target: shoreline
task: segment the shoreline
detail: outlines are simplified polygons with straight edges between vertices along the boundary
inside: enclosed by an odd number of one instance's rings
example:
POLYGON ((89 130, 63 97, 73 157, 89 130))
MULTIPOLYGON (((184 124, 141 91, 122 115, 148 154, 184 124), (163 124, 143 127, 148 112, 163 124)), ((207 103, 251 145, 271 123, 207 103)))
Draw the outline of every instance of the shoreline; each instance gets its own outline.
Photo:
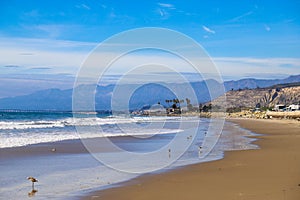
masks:
POLYGON ((259 145, 260 149, 256 150, 238 151, 226 151, 224 158, 220 160, 186 166, 178 169, 171 170, 161 174, 153 174, 143 175, 135 179, 126 182, 119 187, 93 192, 79 199, 85 200, 92 199, 159 199, 199 199, 199 197, 209 199, 275 199, 300 199, 300 173, 299 169, 300 163, 300 123, 296 121, 284 120, 235 119, 227 119, 227 121, 239 125, 240 127, 262 135, 253 137, 260 139, 252 143, 259 145))

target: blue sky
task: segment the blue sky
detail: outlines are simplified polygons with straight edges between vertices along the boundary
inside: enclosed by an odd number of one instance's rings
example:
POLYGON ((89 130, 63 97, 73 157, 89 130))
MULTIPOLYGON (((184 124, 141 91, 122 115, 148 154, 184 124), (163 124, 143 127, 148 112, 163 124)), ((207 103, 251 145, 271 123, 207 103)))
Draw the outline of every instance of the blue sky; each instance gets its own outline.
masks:
POLYGON ((178 1, 102 1, 98 0, 74 1, 45 1, 31 0, 25 1, 1 0, 0 5, 1 18, 0 23, 0 51, 1 55, 0 62, 0 88, 12 85, 12 89, 2 93, 0 97, 13 95, 13 91, 19 94, 52 87, 65 88, 71 87, 73 83, 72 77, 75 76, 81 64, 90 52, 100 42, 117 33, 134 28, 149 27, 160 27, 172 29, 183 33, 191 37, 202 45, 218 67, 225 79, 237 79, 246 77, 267 78, 276 78, 300 73, 300 1, 178 1))

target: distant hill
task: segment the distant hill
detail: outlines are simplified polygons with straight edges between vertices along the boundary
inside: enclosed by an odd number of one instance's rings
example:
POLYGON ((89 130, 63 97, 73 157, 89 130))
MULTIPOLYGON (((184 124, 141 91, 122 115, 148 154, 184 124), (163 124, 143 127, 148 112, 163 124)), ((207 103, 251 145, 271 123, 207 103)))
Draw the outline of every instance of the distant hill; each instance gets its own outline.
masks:
MULTIPOLYGON (((64 90, 56 89, 50 89, 46 90, 42 90, 28 95, 0 99, 0 109, 40 110, 53 110, 68 111, 72 110, 72 96, 73 90, 71 89, 64 90)), ((131 96, 129 103, 129 109, 138 109, 146 106, 150 106, 159 102, 165 106, 169 105, 164 101, 167 99, 173 99, 177 97, 172 91, 184 91, 188 88, 188 84, 173 83, 175 84, 171 84, 171 90, 159 84, 148 84, 138 88, 131 96)), ((238 91, 238 90, 247 88, 249 89, 269 87, 273 85, 284 84, 289 84, 297 82, 300 82, 300 75, 294 75, 296 76, 291 76, 285 79, 263 80, 259 79, 244 79, 236 81, 230 81, 224 82, 224 86, 227 92, 228 98, 237 99, 238 96, 245 98, 246 96, 252 101, 254 95, 264 95, 268 93, 268 89, 257 90, 262 92, 254 92, 255 90, 238 91)), ((208 81, 191 82, 190 85, 194 89, 198 102, 191 102, 192 104, 203 103, 210 101, 224 94, 222 90, 222 84, 214 80, 206 80, 208 81), (210 85, 211 92, 208 91, 207 85, 210 85)), ((78 87, 83 91, 96 90, 95 96, 96 110, 111 110, 111 101, 115 85, 100 86, 92 85, 82 85, 78 87)), ((125 94, 127 92, 126 87, 135 87, 135 85, 123 85, 125 94)), ((254 104, 257 103, 255 99, 254 104)), ((277 92, 276 94, 282 94, 277 92)), ((271 92, 270 95, 274 93, 271 92)))
POLYGON ((273 85, 269 87, 266 88, 272 88, 270 89, 275 88, 282 88, 291 87, 295 87, 300 86, 300 82, 295 82, 291 83, 287 83, 281 84, 273 85))
POLYGON ((236 90, 229 91, 225 94, 226 96, 226 102, 221 102, 220 99, 222 98, 218 98, 211 102, 214 105, 218 105, 223 107, 232 108, 237 108, 241 107, 248 108, 255 108, 258 103, 262 107, 273 107, 277 104, 282 104, 286 105, 295 104, 300 104, 300 82, 295 83, 281 84, 265 88, 250 89, 236 90))
POLYGON ((254 78, 243 79, 235 81, 228 81, 224 82, 224 85, 227 91, 232 90, 244 89, 249 88, 247 89, 260 88, 264 88, 269 87, 274 85, 290 83, 300 82, 300 75, 295 75, 291 76, 287 77, 289 78, 281 79, 272 79, 268 80, 260 79, 252 79, 254 78))
POLYGON ((0 99, 0 109, 9 109, 30 110, 58 110, 67 111, 71 110, 71 104, 72 90, 49 89, 47 90, 43 90, 27 95, 0 99))
MULTIPOLYGON (((211 80, 198 82, 177 84, 170 84, 171 88, 167 88, 159 84, 147 84, 140 87, 132 94, 129 103, 129 109, 140 109, 143 107, 149 107, 159 102, 164 106, 169 106, 164 100, 177 98, 175 94, 171 91, 180 91, 183 93, 191 86, 195 92, 198 102, 206 102, 210 100, 212 95, 216 98, 218 96, 223 94, 221 83, 211 80), (212 89, 212 94, 208 91, 207 85, 208 81, 212 89)), ((72 110, 72 96, 73 90, 71 89, 66 90, 54 89, 49 89, 36 92, 29 95, 20 96, 0 99, 0 109, 9 109, 32 110, 51 110, 68 111, 72 110)), ((111 106, 112 96, 116 85, 101 86, 89 85, 81 85, 77 90, 84 91, 94 91, 96 88, 95 99, 95 106, 96 110, 111 110, 111 106)), ((134 88, 137 86, 132 84, 133 85, 127 85, 119 86, 121 91, 125 96, 129 88, 134 88)), ((191 103, 197 104, 197 102, 193 102, 191 103)), ((189 98, 188 96, 183 98, 189 98)))

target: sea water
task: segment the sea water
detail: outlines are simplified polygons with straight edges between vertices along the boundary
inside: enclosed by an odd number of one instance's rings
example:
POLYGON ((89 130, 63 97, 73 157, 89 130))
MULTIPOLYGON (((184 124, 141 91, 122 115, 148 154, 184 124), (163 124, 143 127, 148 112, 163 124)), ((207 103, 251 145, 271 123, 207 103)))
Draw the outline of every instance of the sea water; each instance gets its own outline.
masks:
POLYGON ((40 155, 1 159, 0 168, 0 199, 26 199, 31 189, 31 183, 25 178, 32 175, 40 180, 35 186, 36 191, 35 199, 73 199, 90 191, 116 186, 121 183, 141 175, 146 172, 158 173, 186 165, 215 160, 223 158, 224 151, 233 150, 254 149, 259 147, 250 143, 255 140, 247 137, 254 134, 229 123, 225 123, 220 134, 209 128, 215 119, 204 119, 197 117, 151 117, 113 116, 100 114, 82 113, 74 118, 72 113, 54 112, 2 112, 0 116, 0 148, 12 148, 68 140, 69 142, 103 137, 116 138, 117 142, 112 143, 123 151, 112 151, 88 153, 58 154, 40 155), (126 158, 128 152, 138 155, 147 155, 157 152, 162 156, 155 160, 156 157, 143 156, 135 162, 126 158), (173 149, 161 151, 175 139, 180 140, 173 149), (214 145, 204 157, 205 145, 214 145), (108 161, 113 163, 107 164, 102 158, 117 158, 108 161), (121 169, 134 169, 134 173, 121 169))

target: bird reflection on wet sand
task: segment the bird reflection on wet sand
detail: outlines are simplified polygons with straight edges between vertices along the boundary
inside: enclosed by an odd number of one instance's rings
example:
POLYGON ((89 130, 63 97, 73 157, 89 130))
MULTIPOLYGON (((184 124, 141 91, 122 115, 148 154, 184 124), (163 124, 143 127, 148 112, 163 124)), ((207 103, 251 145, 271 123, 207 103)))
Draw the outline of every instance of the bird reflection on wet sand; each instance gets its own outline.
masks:
POLYGON ((32 197, 36 195, 35 194, 39 191, 37 190, 33 189, 29 192, 28 193, 28 197, 32 197))

